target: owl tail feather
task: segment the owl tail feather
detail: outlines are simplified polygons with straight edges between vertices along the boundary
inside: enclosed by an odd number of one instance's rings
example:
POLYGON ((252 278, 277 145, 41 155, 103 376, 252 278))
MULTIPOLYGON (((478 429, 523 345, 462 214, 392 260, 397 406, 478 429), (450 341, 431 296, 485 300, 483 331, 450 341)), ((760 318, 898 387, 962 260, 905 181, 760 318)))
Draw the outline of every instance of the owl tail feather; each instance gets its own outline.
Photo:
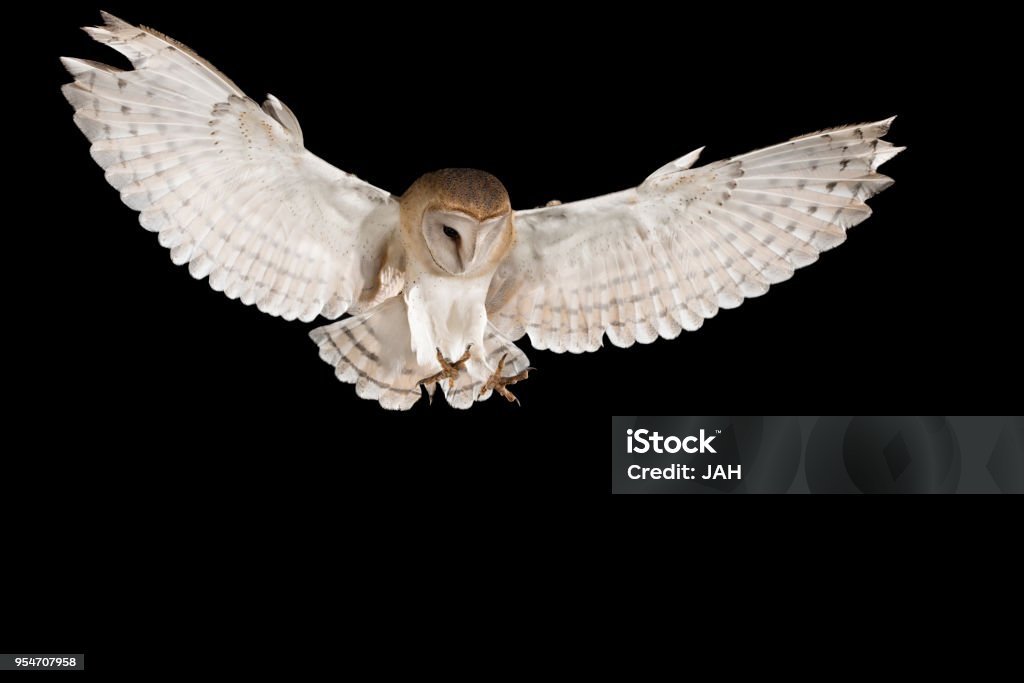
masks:
POLYGON ((321 359, 335 367, 338 380, 356 385, 356 392, 361 398, 378 400, 383 408, 395 410, 408 410, 422 397, 422 391, 416 382, 433 371, 419 367, 412 349, 406 306, 401 296, 395 296, 365 313, 312 330, 309 335, 319 346, 321 359))
MULTIPOLYGON (((435 373, 439 369, 436 365, 423 366, 419 364, 412 349, 406 304, 401 296, 394 296, 367 312, 312 330, 309 336, 319 345, 320 357, 335 368, 339 380, 356 385, 356 394, 363 398, 377 400, 385 409, 408 410, 423 396, 418 381, 435 373)), ((471 407, 475 401, 488 399, 492 392, 488 391, 481 396, 480 391, 503 355, 507 356, 504 372, 508 375, 518 373, 529 365, 526 355, 489 324, 484 334, 482 354, 476 351, 452 384, 447 381, 440 382, 446 399, 453 407, 463 409, 471 407)), ((432 384, 425 387, 431 397, 437 385, 432 384)))

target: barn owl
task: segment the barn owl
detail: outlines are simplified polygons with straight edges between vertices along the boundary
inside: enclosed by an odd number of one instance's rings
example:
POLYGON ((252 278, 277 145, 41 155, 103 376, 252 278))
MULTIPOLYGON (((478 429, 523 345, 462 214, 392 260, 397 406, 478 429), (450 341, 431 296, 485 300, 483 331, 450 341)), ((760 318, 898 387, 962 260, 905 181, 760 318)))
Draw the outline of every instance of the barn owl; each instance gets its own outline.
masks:
POLYGON ((871 214, 865 200, 893 182, 875 169, 902 150, 881 139, 893 119, 813 133, 743 155, 694 168, 700 148, 660 168, 634 188, 581 201, 513 212, 507 191, 497 177, 475 169, 447 169, 423 175, 399 198, 336 168, 306 151, 296 115, 271 94, 261 106, 207 62, 172 38, 103 13, 104 25, 85 29, 90 36, 127 56, 134 68, 125 70, 82 59, 62 59, 75 80, 62 88, 105 176, 178 264, 232 298, 288 320, 345 317, 309 333, 341 381, 355 384, 356 393, 389 409, 407 409, 440 386, 450 405, 463 409, 496 393, 515 401, 509 386, 528 377, 528 359, 513 343, 527 334, 534 348, 576 353, 598 350, 605 336, 617 347, 672 338, 784 280, 845 239, 846 230, 871 214))

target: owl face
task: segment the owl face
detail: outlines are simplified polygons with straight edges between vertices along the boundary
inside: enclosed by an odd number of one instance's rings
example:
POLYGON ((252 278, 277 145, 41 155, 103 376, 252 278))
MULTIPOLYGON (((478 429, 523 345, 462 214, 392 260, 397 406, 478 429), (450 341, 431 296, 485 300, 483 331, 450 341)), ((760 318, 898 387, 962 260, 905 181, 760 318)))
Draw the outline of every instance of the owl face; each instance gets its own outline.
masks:
POLYGON ((512 225, 510 213, 480 221, 462 212, 450 210, 427 210, 423 216, 421 230, 428 250, 436 265, 450 275, 471 275, 489 264, 494 265, 500 246, 508 244, 512 225))

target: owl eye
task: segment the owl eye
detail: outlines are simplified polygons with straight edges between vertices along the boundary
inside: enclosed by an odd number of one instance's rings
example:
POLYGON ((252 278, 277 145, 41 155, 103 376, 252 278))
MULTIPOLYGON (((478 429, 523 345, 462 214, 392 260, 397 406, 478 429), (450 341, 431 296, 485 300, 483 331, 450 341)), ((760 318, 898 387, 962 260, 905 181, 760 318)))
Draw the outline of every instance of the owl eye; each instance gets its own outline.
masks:
POLYGON ((443 231, 446 236, 453 240, 458 239, 459 235, 458 231, 448 225, 443 226, 443 231))

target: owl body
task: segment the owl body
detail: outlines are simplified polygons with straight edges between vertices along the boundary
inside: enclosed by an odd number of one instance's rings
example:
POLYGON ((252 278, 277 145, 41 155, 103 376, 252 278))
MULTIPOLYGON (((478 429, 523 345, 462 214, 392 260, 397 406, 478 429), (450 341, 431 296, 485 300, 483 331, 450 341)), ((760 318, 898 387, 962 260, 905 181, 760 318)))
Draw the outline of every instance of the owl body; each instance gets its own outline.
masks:
POLYGON ((893 119, 821 131, 695 168, 699 149, 663 166, 633 189, 566 204, 515 212, 503 184, 491 174, 471 169, 446 169, 421 176, 400 198, 339 170, 306 151, 297 117, 272 94, 260 105, 189 48, 151 29, 135 26, 104 13, 104 25, 86 28, 90 36, 127 56, 134 68, 124 70, 88 60, 62 58, 74 80, 62 89, 75 110, 74 121, 91 142, 90 152, 127 205, 141 212, 140 221, 195 278, 208 278, 212 287, 270 314, 309 322, 319 316, 336 320, 309 333, 340 380, 355 385, 357 394, 390 409, 407 409, 440 386, 450 404, 464 409, 496 392, 513 399, 504 386, 525 377, 529 361, 514 342, 527 335, 535 348, 578 353, 598 350, 606 338, 617 347, 670 339, 784 280, 845 240, 847 230, 871 215, 866 200, 893 182, 876 169, 903 149, 882 140, 893 119))
POLYGON ((483 339, 488 319, 485 304, 491 271, 486 277, 463 278, 453 278, 424 273, 410 283, 403 294, 408 313, 408 323, 413 332, 411 336, 412 348, 420 367, 432 367, 436 360, 436 350, 440 350, 445 358, 458 358, 468 346, 473 350, 473 361, 482 361, 483 339))

